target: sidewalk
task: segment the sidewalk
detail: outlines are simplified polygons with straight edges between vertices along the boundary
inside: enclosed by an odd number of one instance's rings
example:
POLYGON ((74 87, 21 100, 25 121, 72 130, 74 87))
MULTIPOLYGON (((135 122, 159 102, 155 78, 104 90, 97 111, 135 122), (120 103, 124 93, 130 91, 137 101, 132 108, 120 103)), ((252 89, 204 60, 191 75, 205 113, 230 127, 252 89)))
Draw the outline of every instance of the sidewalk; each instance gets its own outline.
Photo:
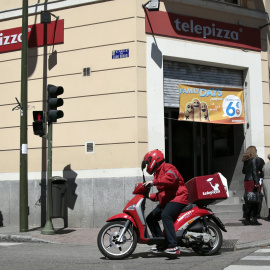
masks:
MULTIPOLYGON (((42 228, 29 228, 29 232, 19 232, 19 227, 0 227, 0 241, 27 242, 39 242, 60 244, 69 243, 67 244, 86 245, 96 245, 96 241, 99 230, 98 228, 93 228, 89 229, 85 228, 73 228, 55 229, 55 235, 45 235, 41 234, 42 228)), ((254 247, 270 246, 270 222, 263 219, 257 220, 263 225, 259 226, 244 226, 241 219, 224 219, 222 220, 228 232, 222 232, 224 240, 222 250, 229 250, 227 251, 237 250, 254 247)))

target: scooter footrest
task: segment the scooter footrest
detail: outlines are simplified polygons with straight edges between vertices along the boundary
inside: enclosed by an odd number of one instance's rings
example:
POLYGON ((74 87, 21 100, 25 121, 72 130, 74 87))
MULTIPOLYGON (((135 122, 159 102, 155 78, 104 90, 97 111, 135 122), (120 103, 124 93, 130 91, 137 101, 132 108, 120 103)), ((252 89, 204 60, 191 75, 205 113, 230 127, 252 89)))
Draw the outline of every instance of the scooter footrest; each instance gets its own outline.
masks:
POLYGON ((192 236, 191 234, 191 238, 197 240, 202 240, 203 238, 203 236, 192 236))

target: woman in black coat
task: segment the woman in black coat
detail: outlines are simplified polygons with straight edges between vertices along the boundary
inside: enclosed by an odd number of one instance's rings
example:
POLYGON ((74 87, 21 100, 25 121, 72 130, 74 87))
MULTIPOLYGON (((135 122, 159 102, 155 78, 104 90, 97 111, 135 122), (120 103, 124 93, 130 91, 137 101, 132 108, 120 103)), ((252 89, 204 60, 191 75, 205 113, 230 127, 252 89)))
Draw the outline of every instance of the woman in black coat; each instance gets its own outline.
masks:
MULTIPOLYGON (((255 146, 249 146, 246 150, 242 157, 242 161, 244 162, 242 173, 245 174, 244 184, 245 192, 260 191, 260 174, 259 176, 260 169, 259 160, 257 156, 257 150, 255 146)), ((256 204, 250 205, 246 203, 246 214, 245 216, 246 220, 246 224, 255 225, 260 225, 262 224, 257 221, 257 218, 259 214, 260 209, 260 205, 256 204)))

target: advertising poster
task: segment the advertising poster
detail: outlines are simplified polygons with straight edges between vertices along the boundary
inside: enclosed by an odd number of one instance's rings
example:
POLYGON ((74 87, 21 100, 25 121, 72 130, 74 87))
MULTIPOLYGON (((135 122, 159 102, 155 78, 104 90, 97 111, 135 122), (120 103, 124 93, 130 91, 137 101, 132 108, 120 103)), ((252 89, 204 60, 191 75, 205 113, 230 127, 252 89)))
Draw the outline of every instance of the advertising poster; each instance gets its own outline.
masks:
POLYGON ((179 111, 179 116, 178 120, 190 121, 203 122, 225 124, 241 124, 245 123, 244 108, 244 93, 243 89, 233 88, 214 87, 210 86, 204 87, 205 86, 184 85, 180 84, 179 87, 180 102, 179 111))

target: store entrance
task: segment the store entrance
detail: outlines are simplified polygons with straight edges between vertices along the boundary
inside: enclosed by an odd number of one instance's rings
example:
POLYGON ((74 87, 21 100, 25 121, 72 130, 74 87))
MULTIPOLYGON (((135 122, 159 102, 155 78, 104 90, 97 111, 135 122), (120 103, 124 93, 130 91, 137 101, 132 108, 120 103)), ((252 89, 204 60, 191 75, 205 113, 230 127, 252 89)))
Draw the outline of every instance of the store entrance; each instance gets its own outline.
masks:
POLYGON ((179 170, 185 180, 189 180, 195 176, 207 174, 211 171, 211 152, 209 148, 211 145, 207 142, 211 140, 210 139, 209 124, 185 121, 178 121, 178 110, 168 109, 165 113, 165 150, 166 160, 170 163, 174 164, 179 170))
POLYGON ((243 125, 228 125, 183 121, 178 121, 178 109, 165 108, 165 151, 166 161, 175 165, 182 175, 185 181, 186 181, 196 176, 212 174, 220 171, 228 180, 232 179, 234 172, 244 139, 243 129, 243 125))

